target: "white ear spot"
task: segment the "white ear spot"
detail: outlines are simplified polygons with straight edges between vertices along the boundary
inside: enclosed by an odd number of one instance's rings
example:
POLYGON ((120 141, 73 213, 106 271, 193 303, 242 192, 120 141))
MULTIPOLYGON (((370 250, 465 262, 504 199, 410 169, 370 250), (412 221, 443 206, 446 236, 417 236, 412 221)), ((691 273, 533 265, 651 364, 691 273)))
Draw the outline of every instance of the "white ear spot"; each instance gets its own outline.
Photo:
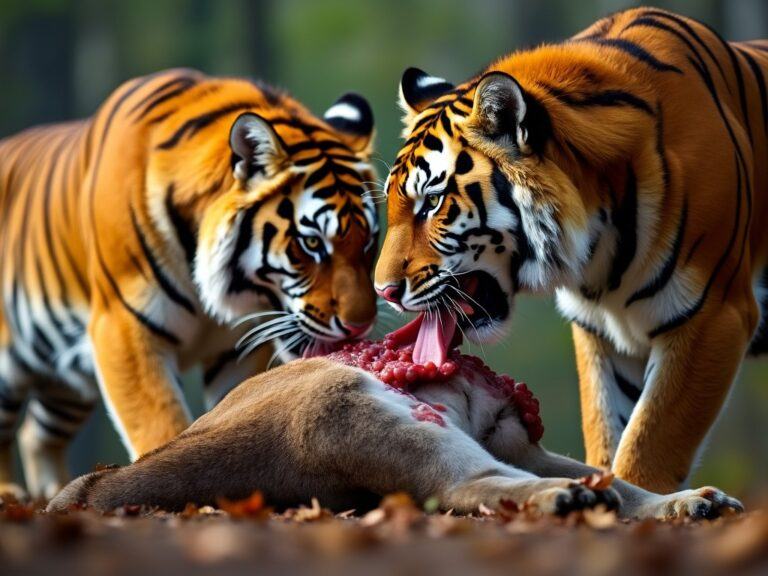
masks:
POLYGON ((360 122, 362 118, 360 110, 346 102, 340 102, 330 107, 325 113, 323 117, 327 120, 336 118, 346 120, 352 122, 360 122))
POLYGON ((425 75, 420 77, 416 80, 416 84, 419 89, 423 89, 437 84, 447 84, 447 80, 443 78, 433 76, 429 76, 425 75))

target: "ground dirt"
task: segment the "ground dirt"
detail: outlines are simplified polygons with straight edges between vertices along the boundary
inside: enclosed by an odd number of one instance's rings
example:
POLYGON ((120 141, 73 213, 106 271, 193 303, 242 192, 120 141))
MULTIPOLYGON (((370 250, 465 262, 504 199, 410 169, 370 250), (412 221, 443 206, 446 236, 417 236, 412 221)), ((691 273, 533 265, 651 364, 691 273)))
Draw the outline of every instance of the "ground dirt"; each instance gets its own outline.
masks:
POLYGON ((188 506, 184 512, 175 514, 139 507, 126 507, 104 517, 87 510, 74 510, 64 515, 47 515, 34 506, 6 502, 0 509, 0 575, 28 574, 194 575, 201 574, 334 574, 338 573, 391 574, 587 574, 768 574, 768 513, 759 510, 712 521, 623 522, 606 510, 573 513, 565 518, 544 517, 529 509, 518 510, 511 502, 498 511, 485 510, 472 518, 440 513, 426 514, 403 495, 388 496, 378 508, 363 515, 330 513, 315 502, 309 506, 277 513, 267 507, 257 493, 250 499, 238 502, 219 502, 218 508, 188 506))

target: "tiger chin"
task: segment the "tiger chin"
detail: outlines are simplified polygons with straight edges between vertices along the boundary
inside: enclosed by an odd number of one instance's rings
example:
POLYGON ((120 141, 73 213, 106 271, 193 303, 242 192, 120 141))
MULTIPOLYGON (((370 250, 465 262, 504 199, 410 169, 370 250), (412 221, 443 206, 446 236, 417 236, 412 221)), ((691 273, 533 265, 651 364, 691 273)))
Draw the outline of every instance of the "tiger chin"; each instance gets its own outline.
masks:
POLYGON ((691 489, 668 495, 654 494, 617 479, 610 487, 579 480, 598 471, 581 463, 546 451, 538 442, 532 442, 513 402, 474 380, 470 382, 461 370, 448 380, 422 384, 410 394, 388 386, 367 372, 324 358, 294 361, 245 381, 176 438, 128 466, 97 471, 74 480, 49 503, 47 512, 59 513, 87 507, 102 513, 127 505, 146 505, 179 512, 189 503, 217 505, 221 498, 242 499, 259 489, 271 506, 295 506, 314 497, 335 511, 373 506, 382 495, 402 490, 409 493, 420 503, 435 497, 442 509, 464 514, 478 511, 483 506, 497 507, 506 500, 536 508, 540 513, 565 515, 572 511, 603 506, 627 518, 709 518, 743 509, 739 502, 714 488, 691 489))
POLYGON ((267 367, 272 358, 286 360, 323 353, 338 342, 366 334, 376 314, 375 299, 370 277, 378 230, 376 210, 365 186, 375 178, 369 162, 374 128, 372 111, 361 95, 345 94, 318 118, 285 93, 248 79, 208 77, 196 71, 179 69, 136 78, 120 86, 90 119, 28 130, 0 142, 2 306, 0 310, 0 492, 20 490, 11 480, 11 445, 24 402, 30 399, 18 437, 29 491, 33 497, 52 497, 66 482, 65 448, 101 395, 132 459, 165 443, 187 427, 191 420, 176 380, 182 371, 198 363, 203 367, 206 406, 211 407, 236 384, 267 367))
POLYGON ((437 320, 424 324, 422 361, 439 360, 459 327, 469 339, 482 342, 502 337, 508 330, 516 293, 555 294, 560 311, 571 322, 578 366, 583 429, 588 463, 612 469, 618 476, 654 491, 671 492, 686 481, 697 453, 724 403, 745 354, 767 350, 765 281, 768 276, 768 235, 762 232, 768 219, 768 149, 766 83, 768 76, 768 41, 728 43, 702 23, 663 10, 640 8, 615 13, 564 42, 521 51, 498 59, 477 76, 458 86, 414 68, 405 71, 400 86, 405 141, 386 180, 388 228, 374 277, 378 293, 400 310, 439 312, 437 320))

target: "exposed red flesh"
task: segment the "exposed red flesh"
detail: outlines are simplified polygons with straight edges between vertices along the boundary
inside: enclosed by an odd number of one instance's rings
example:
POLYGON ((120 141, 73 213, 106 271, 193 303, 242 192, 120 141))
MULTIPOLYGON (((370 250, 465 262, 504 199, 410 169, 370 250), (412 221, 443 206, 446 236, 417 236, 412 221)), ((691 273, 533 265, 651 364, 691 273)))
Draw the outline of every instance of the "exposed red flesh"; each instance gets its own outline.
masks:
MULTIPOLYGON (((541 439, 544 430, 539 411, 539 402, 524 383, 516 381, 509 376, 496 374, 479 358, 461 353, 455 348, 451 349, 446 360, 439 366, 433 363, 421 364, 414 362, 413 353, 414 348, 413 339, 420 329, 420 317, 387 337, 382 341, 362 341, 346 344, 339 350, 328 355, 330 359, 366 370, 391 387, 404 392, 414 389, 418 384, 446 380, 460 370, 463 376, 471 383, 488 387, 495 396, 508 399, 514 406, 531 442, 536 443, 541 439)), ((414 398, 412 413, 416 419, 440 424, 443 420, 439 413, 446 409, 441 404, 418 409, 420 402, 414 398)))

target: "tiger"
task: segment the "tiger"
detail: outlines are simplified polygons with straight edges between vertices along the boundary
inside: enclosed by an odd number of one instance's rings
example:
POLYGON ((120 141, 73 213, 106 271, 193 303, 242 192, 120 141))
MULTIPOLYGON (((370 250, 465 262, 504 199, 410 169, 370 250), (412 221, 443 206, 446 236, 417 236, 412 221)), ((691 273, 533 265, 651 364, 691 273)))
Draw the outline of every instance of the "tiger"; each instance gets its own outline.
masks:
POLYGON ((375 272, 375 290, 399 310, 430 312, 440 321, 423 322, 421 361, 440 360, 459 327, 470 340, 485 342, 501 340, 509 331, 516 293, 553 294, 559 310, 571 326, 575 348, 586 462, 611 469, 618 477, 655 492, 668 493, 685 483, 745 357, 768 350, 768 235, 764 232, 768 223, 768 41, 726 42, 714 29, 689 18, 656 8, 635 8, 609 15, 567 40, 511 53, 459 86, 415 68, 406 69, 400 84, 400 104, 404 111, 404 142, 385 182, 388 227, 375 272))
POLYGON ((378 232, 377 211, 367 187, 375 178, 370 161, 374 132, 372 111, 364 97, 346 93, 319 118, 282 90, 249 79, 209 77, 195 70, 174 69, 132 79, 117 88, 90 119, 29 129, 0 142, 0 290, 0 492, 23 493, 12 477, 11 450, 24 403, 26 412, 17 432, 29 496, 49 499, 67 482, 66 447, 100 397, 132 460, 172 439, 192 422, 179 385, 179 374, 198 365, 202 367, 205 405, 210 408, 243 379, 266 369, 271 361, 320 354, 339 342, 365 335, 377 314, 371 275, 378 232))

